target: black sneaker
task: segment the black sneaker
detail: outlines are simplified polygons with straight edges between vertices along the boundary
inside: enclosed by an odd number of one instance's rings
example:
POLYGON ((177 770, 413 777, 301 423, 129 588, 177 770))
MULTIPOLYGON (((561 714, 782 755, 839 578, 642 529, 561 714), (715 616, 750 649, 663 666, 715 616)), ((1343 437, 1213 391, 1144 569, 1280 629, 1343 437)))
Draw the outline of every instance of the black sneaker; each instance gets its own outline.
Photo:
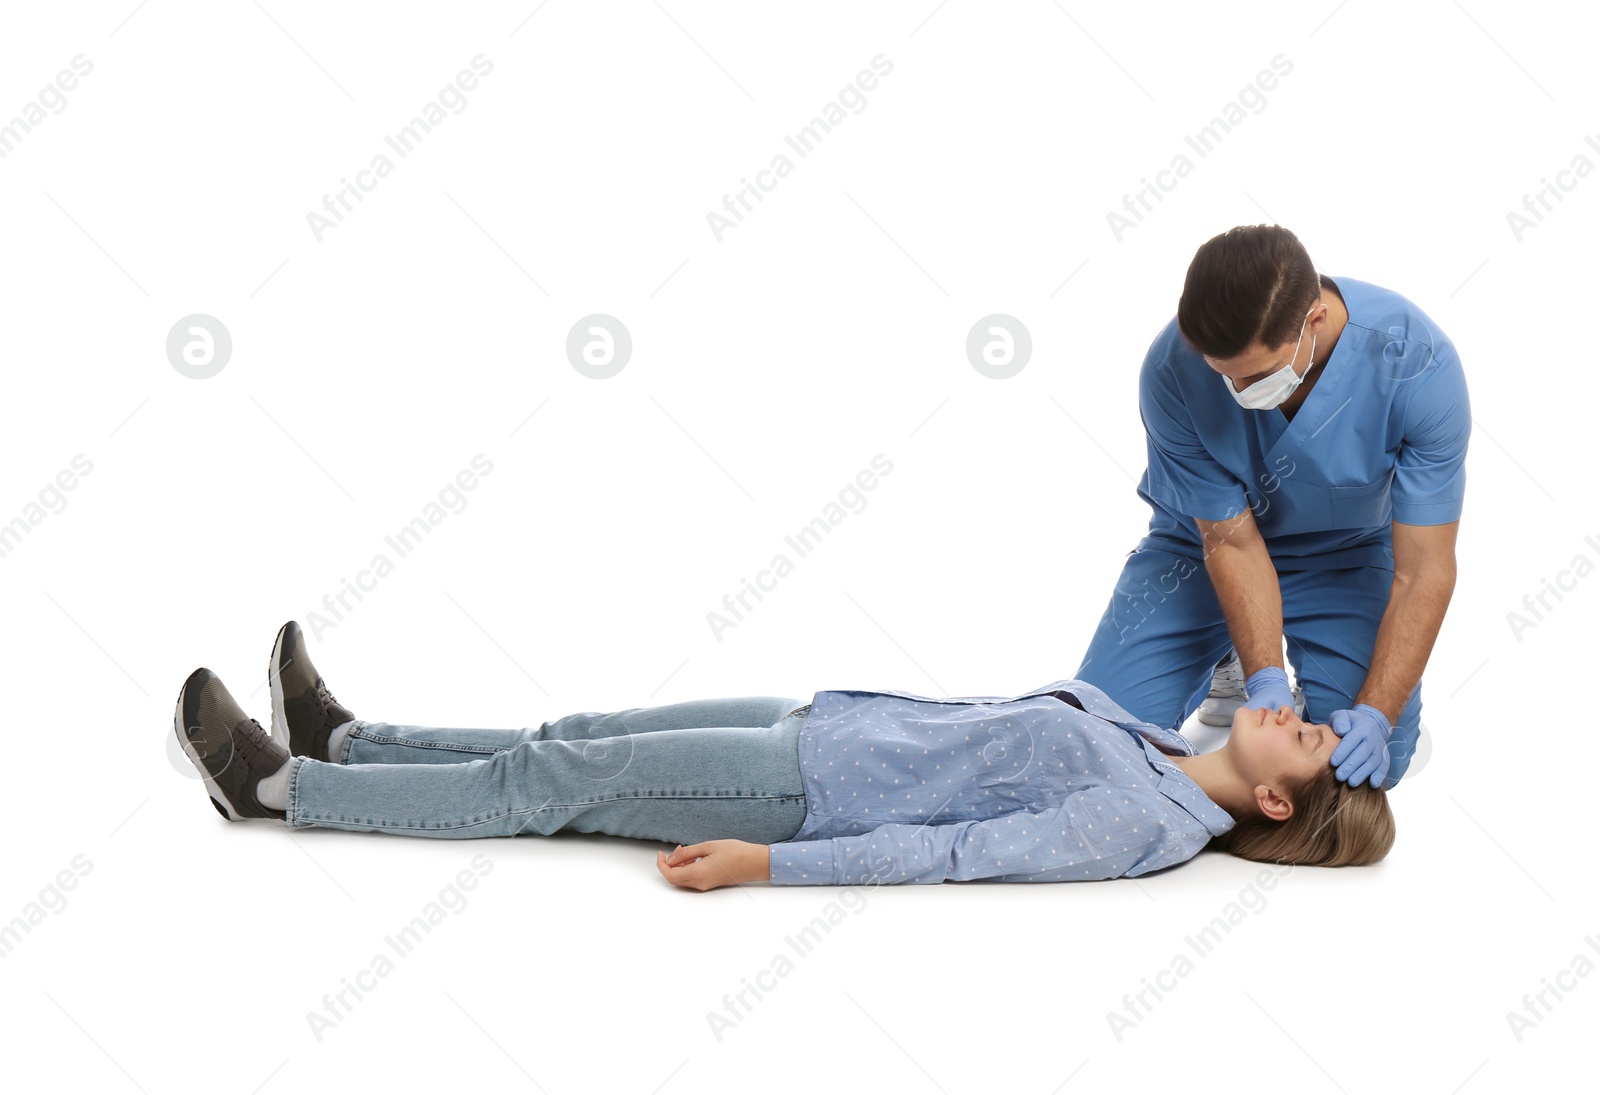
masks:
POLYGON ((259 780, 277 773, 291 757, 253 718, 248 718, 217 676, 207 668, 198 669, 186 680, 175 707, 174 730, 184 752, 199 769, 211 801, 221 815, 231 822, 251 818, 285 818, 285 810, 264 807, 256 795, 259 780))
POLYGON ((343 723, 354 720, 355 716, 332 696, 310 658, 301 628, 295 621, 289 621, 278 632, 269 666, 269 680, 271 685, 273 738, 295 756, 307 756, 320 761, 330 761, 327 747, 332 731, 343 723))

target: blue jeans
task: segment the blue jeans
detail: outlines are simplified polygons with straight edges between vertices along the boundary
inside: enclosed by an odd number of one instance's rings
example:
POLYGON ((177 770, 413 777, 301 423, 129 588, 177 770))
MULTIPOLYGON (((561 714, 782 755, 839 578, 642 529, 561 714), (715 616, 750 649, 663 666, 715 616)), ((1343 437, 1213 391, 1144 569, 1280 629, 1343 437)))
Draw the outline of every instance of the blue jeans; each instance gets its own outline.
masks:
POLYGON ((797 747, 805 712, 798 701, 777 696, 701 700, 606 713, 580 712, 531 728, 512 730, 427 728, 356 720, 334 764, 297 756, 292 762, 286 818, 291 825, 450 838, 588 832, 684 844, 725 837, 769 844, 787 840, 800 829, 807 809, 797 747))

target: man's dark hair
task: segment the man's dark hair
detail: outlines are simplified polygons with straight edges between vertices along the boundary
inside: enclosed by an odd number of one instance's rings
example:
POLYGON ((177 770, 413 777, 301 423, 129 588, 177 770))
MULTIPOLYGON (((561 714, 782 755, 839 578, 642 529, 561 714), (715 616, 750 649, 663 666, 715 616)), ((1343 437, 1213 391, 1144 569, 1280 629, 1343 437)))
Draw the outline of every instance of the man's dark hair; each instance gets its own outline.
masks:
POLYGON ((1197 251, 1188 269, 1176 314, 1180 333, 1196 351, 1214 359, 1230 359, 1258 342, 1271 348, 1295 341, 1305 316, 1320 295, 1320 280, 1307 252, 1293 232, 1276 225, 1238 225, 1208 240, 1197 251))

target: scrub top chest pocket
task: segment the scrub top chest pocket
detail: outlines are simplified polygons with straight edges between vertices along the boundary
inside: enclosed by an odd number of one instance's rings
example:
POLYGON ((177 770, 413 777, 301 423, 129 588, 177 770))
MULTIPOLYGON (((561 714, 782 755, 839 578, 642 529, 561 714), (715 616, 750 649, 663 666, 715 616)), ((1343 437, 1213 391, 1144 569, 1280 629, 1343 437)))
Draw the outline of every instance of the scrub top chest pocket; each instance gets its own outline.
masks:
POLYGON ((1291 476, 1275 478, 1273 490, 1259 489, 1251 491, 1250 500, 1257 523, 1264 535, 1271 536, 1346 529, 1377 528, 1388 524, 1391 516, 1390 487, 1392 471, 1375 481, 1361 484, 1330 486, 1291 476))
POLYGON ((1329 487, 1332 527, 1336 529, 1377 527, 1387 525, 1391 518, 1390 489, 1392 473, 1375 482, 1358 485, 1329 487))

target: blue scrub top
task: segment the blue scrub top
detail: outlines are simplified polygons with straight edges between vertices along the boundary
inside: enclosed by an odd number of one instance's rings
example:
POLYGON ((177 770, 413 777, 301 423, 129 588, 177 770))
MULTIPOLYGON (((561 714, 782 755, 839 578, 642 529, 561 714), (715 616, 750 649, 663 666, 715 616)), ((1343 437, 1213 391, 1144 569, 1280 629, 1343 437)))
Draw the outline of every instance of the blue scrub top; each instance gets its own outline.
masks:
POLYGON ((1174 317, 1150 345, 1140 374, 1140 409, 1147 436, 1148 465, 1137 492, 1153 509, 1145 544, 1200 559, 1204 548, 1193 519, 1226 520, 1250 508, 1278 570, 1329 569, 1372 565, 1393 568, 1390 522, 1436 526, 1460 519, 1471 421, 1465 378, 1454 345, 1425 313, 1397 292, 1351 278, 1322 277, 1322 284, 1337 289, 1350 315, 1314 387, 1291 421, 1278 409, 1250 410, 1237 405, 1223 379, 1181 336, 1174 317))

